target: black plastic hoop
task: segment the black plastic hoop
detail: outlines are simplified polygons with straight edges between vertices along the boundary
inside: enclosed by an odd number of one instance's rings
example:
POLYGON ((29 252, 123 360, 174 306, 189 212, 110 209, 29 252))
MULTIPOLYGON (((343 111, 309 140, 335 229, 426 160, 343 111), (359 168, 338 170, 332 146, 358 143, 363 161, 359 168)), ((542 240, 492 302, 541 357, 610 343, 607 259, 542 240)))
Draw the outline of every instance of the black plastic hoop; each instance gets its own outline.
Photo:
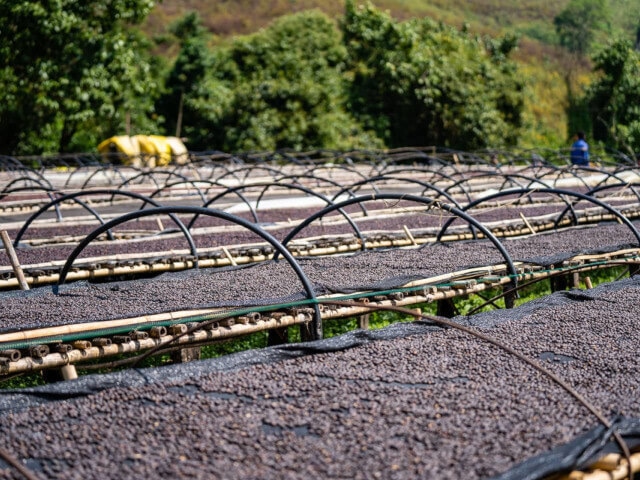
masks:
MULTIPOLYGON (((436 207, 453 214, 462 219, 482 232, 497 248, 505 260, 513 288, 517 288, 517 272, 510 256, 500 241, 480 222, 460 209, 433 199, 405 194, 383 193, 378 195, 365 195, 346 200, 342 202, 331 205, 307 218, 290 232, 282 242, 284 247, 304 228, 314 221, 335 210, 354 204, 368 201, 385 200, 389 199, 396 200, 405 200, 436 207)), ((274 254, 274 260, 277 260, 277 254, 274 254)))
POLYGON ((289 263, 302 283, 308 299, 313 302, 314 318, 303 334, 304 340, 317 340, 322 338, 322 321, 320 311, 312 285, 295 259, 281 243, 266 231, 251 222, 219 210, 208 209, 203 207, 179 206, 168 206, 133 212, 121 216, 101 226, 85 238, 73 251, 67 259, 60 273, 58 281, 53 287, 54 294, 59 295, 59 286, 63 284, 74 261, 90 242, 108 229, 130 220, 148 216, 167 214, 193 214, 213 216, 239 225, 258 235, 272 245, 289 263))

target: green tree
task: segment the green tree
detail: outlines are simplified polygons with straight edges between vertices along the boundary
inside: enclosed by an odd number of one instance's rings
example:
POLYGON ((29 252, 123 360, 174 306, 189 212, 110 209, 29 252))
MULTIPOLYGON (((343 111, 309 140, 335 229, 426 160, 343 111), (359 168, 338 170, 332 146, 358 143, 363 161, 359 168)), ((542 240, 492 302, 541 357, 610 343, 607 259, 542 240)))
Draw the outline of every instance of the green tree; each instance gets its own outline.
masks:
POLYGON ((71 0, 53 0, 46 2, 18 0, 0 0, 0 108, 0 152, 10 154, 30 154, 91 149, 104 136, 123 131, 128 120, 142 130, 153 125, 153 97, 157 88, 156 73, 146 51, 147 44, 128 27, 143 20, 153 6, 152 0, 75 1, 71 0))
POLYGON ((198 114, 194 111, 194 103, 201 94, 202 85, 206 80, 206 74, 212 64, 212 56, 207 44, 207 36, 200 17, 196 12, 190 12, 170 27, 170 31, 178 40, 180 47, 179 53, 165 82, 165 91, 158 101, 157 110, 163 116, 165 133, 172 135, 182 135, 182 119, 186 117, 187 121, 193 130, 193 119, 198 118, 198 114))
POLYGON ((366 128, 371 128, 391 147, 429 145, 447 146, 462 149, 474 149, 490 146, 512 145, 516 142, 522 125, 523 95, 523 83, 518 77, 514 64, 508 60, 508 55, 518 42, 513 36, 502 39, 481 39, 459 30, 426 19, 397 22, 371 5, 356 7, 353 1, 348 0, 342 26, 353 77, 350 101, 353 109, 366 128))
POLYGON ((584 55, 588 53, 597 33, 609 30, 610 22, 610 17, 608 5, 608 0, 571 0, 564 10, 554 18, 554 23, 559 40, 561 45, 570 51, 579 55, 584 55))
POLYGON ((626 152, 634 156, 640 154, 640 52, 634 50, 632 43, 625 39, 615 41, 609 46, 595 55, 594 60, 595 68, 600 74, 599 78, 593 82, 587 92, 587 96, 593 127, 593 138, 607 145, 626 152))
POLYGON ((346 110, 346 93, 347 81, 344 70, 346 54, 335 24, 323 14, 311 11, 281 18, 268 28, 250 36, 235 38, 231 44, 214 52, 212 64, 203 80, 194 85, 193 94, 185 97, 184 133, 192 149, 216 149, 230 151, 257 151, 262 150, 324 148, 346 149, 357 147, 378 147, 382 144, 372 135, 367 134, 346 110))

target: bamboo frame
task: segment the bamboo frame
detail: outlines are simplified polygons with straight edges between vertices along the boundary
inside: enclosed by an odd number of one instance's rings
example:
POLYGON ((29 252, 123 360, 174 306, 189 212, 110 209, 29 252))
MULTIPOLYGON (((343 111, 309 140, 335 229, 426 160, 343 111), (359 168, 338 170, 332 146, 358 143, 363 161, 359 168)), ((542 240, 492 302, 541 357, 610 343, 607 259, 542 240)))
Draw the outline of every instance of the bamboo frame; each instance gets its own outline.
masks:
MULTIPOLYGON (((421 294, 410 294, 402 297, 368 302, 371 306, 408 305, 432 302, 476 293, 510 283, 511 279, 503 274, 507 267, 503 264, 458 271, 406 284, 404 288, 425 287, 421 294), (438 283, 451 283, 451 288, 437 287, 438 283)), ((49 368, 64 368, 88 360, 123 353, 139 352, 176 339, 176 335, 164 335, 151 338, 140 338, 124 343, 99 346, 78 343, 78 347, 62 353, 51 353, 40 359, 27 357, 1 364, 0 374, 10 374, 49 368)), ((48 340, 63 336, 77 335, 88 336, 91 332, 112 328, 146 328, 159 323, 173 323, 218 313, 220 309, 206 309, 175 312, 101 322, 67 325, 0 335, 0 342, 10 342, 48 340)), ((229 322, 229 326, 208 330, 198 330, 176 340, 176 344, 185 346, 221 340, 256 332, 309 322, 309 315, 300 313, 295 315, 282 315, 264 318, 256 322, 229 322)), ((150 265, 118 266, 69 273, 68 279, 80 280, 115 275, 154 273, 183 270, 194 266, 194 262, 188 260, 150 265)), ((546 215, 528 219, 521 213, 522 226, 516 218, 506 225, 502 222, 485 225, 499 237, 512 237, 533 234, 553 228, 552 216, 546 215)), ((294 256, 319 256, 359 251, 363 247, 359 241, 350 240, 336 246, 322 247, 313 241, 326 237, 302 240, 290 246, 294 256)), ((366 240, 366 248, 414 247, 431 242, 425 229, 415 234, 404 224, 404 236, 386 233, 390 239, 366 240)), ((272 255, 236 255, 241 246, 223 247, 208 250, 222 250, 223 254, 220 258, 199 260, 199 267, 205 268, 244 264, 269 260, 272 255)), ((574 257, 565 263, 582 265, 581 272, 605 267, 587 264, 588 262, 607 261, 617 257, 640 255, 640 249, 630 249, 601 255, 583 255, 574 257)), ((371 308, 341 307, 322 309, 322 319, 341 318, 371 313, 371 308)), ((577 222, 582 225, 593 222, 618 218, 592 209, 585 209, 577 222)), ((83 259, 84 263, 100 263, 114 260, 147 258, 156 254, 144 256, 136 254, 83 259)), ((536 271, 536 266, 518 264, 524 279, 549 277, 549 272, 536 271)), ((387 208, 376 211, 378 218, 388 218, 411 211, 411 208, 387 208)), ((57 282, 59 274, 26 277, 34 285, 57 282)), ((453 232, 444 237, 445 242, 474 238, 470 232, 453 232)), ((324 225, 346 223, 342 216, 324 218, 324 225)), ((18 284, 16 278, 0 282, 0 288, 13 288, 18 284)), ((277 223, 273 228, 289 228, 291 221, 277 223)), ((568 225, 572 222, 565 218, 560 225, 568 225)), ((358 220, 367 220, 373 217, 358 216, 358 220)), ((365 297, 376 292, 360 292, 365 297)), ((44 268, 55 268, 55 261, 44 268)), ((216 231, 216 227, 197 231, 216 231)), ((631 263, 638 263, 632 259, 623 259, 631 263)), ((328 296, 317 299, 329 299, 334 297, 328 296)), ((0 207, 12 208, 5 204, 0 207)))
POLYGON ((0 230, 0 237, 7 253, 15 276, 19 286, 21 290, 29 290, 29 286, 25 279, 25 277, 19 261, 12 244, 11 240, 7 231, 5 230, 0 230))
MULTIPOLYGON (((30 341, 39 338, 59 337, 65 335, 84 334, 94 331, 117 328, 152 325, 164 322, 175 322, 198 316, 213 315, 219 313, 222 309, 196 309, 140 316, 116 320, 82 323, 0 334, 0 345, 11 342, 30 341)), ((418 280, 407 283, 400 288, 407 289, 432 286, 435 290, 434 295, 429 298, 425 297, 413 303, 426 302, 466 295, 487 289, 486 285, 497 286, 507 283, 511 279, 504 275, 506 268, 505 263, 489 266, 471 268, 418 280), (451 283, 458 282, 450 292, 436 295, 438 284, 451 283), (485 279, 480 283, 470 282, 466 284, 459 282, 485 279)), ((619 252, 594 255, 584 255, 567 260, 563 265, 582 265, 581 271, 605 268, 601 265, 590 265, 587 261, 591 263, 614 260, 618 263, 637 263, 636 259, 627 257, 632 254, 639 254, 637 249, 626 249, 619 252)), ((535 265, 527 265, 517 261, 514 265, 519 269, 524 280, 551 276, 549 272, 535 272, 542 267, 535 265)), ((335 295, 319 296, 318 300, 335 298, 342 295, 335 295)), ((353 296, 367 296, 368 292, 362 292, 353 296)), ((410 305, 410 301, 405 300, 397 304, 410 305)))
MULTIPOLYGON (((369 307, 408 306, 469 295, 509 284, 512 278, 504 275, 506 265, 495 265, 464 270, 407 283, 402 287, 407 289, 423 287, 423 291, 381 300, 367 300, 369 307), (445 282, 452 286, 437 286, 445 282)), ((0 335, 0 344, 12 342, 53 342, 63 336, 76 335, 88 338, 95 332, 107 329, 135 330, 164 323, 188 322, 196 317, 213 316, 223 311, 219 309, 200 309, 150 315, 107 321, 67 325, 15 332, 0 335)), ((96 346, 83 345, 62 353, 50 353, 42 358, 24 357, 0 366, 0 375, 7 375, 70 365, 88 360, 124 353, 141 352, 174 339, 173 335, 155 336, 139 338, 125 343, 96 346)), ((266 315, 252 322, 229 322, 212 330, 199 330, 178 339, 176 345, 186 346, 213 342, 271 329, 284 327, 308 322, 310 318, 307 313, 297 312, 293 315, 274 312, 272 316, 266 315)), ((335 319, 368 314, 373 309, 360 307, 321 308, 322 320, 335 319)), ((540 267, 518 264, 522 280, 527 280, 548 278, 553 272, 541 271, 540 267)), ((607 267, 584 263, 578 271, 588 271, 607 267)), ((611 254, 587 256, 593 261, 611 260, 611 254)), ((374 296, 376 292, 353 293, 353 298, 374 296)), ((615 259, 615 263, 638 263, 634 258, 615 259)), ((317 297, 319 301, 342 297, 338 294, 317 297)), ((628 249, 621 252, 627 254, 636 250, 628 249)), ((573 259, 565 264, 580 263, 573 259)), ((580 261, 587 260, 586 255, 580 261)))
POLYGON ((229 327, 221 327, 211 330, 198 330, 187 335, 181 336, 166 335, 159 338, 148 337, 144 339, 134 340, 124 343, 114 344, 97 347, 93 346, 85 349, 72 349, 65 353, 52 353, 40 359, 35 359, 31 357, 23 357, 17 361, 6 364, 0 364, 0 374, 7 375, 56 368, 114 355, 139 352, 166 344, 187 346, 196 343, 211 342, 271 329, 284 327, 308 322, 310 318, 307 314, 300 313, 295 316, 287 315, 274 319, 264 319, 255 324, 235 324, 229 327))
MULTIPOLYGON (((158 273, 188 269, 195 265, 192 261, 178 261, 165 264, 129 266, 116 266, 111 268, 71 271, 68 276, 70 280, 82 280, 105 277, 111 275, 158 273)), ((513 224, 505 225, 501 222, 485 224, 499 238, 523 236, 552 229, 555 224, 551 221, 543 222, 543 219, 552 218, 552 213, 542 216, 524 220, 524 224, 517 226, 513 224)), ((225 246, 202 250, 202 253, 221 250, 226 258, 199 260, 199 268, 210 268, 245 264, 267 260, 272 257, 266 255, 250 256, 235 256, 230 253, 230 249, 237 249, 244 246, 258 246, 257 243, 247 245, 225 246)), ((354 242, 332 247, 319 247, 309 243, 311 238, 290 244, 294 256, 318 256, 354 252, 361 249, 361 243, 354 242), (304 241, 305 248, 299 244, 304 241)), ((404 235, 398 233, 395 239, 387 240, 367 239, 367 248, 374 249, 379 248, 420 246, 433 241, 431 237, 424 237, 425 233, 417 234, 407 233, 408 228, 404 226, 404 235)), ((154 257, 162 254, 162 251, 143 254, 131 254, 90 258, 82 260, 84 264, 110 262, 127 259, 133 260, 154 257)), ((39 286, 54 283, 59 279, 57 274, 24 277, 27 285, 39 286)), ((595 215, 580 217, 580 223, 584 224, 613 218, 612 215, 600 213, 595 215)), ((447 234, 442 241, 455 241, 472 239, 474 235, 470 232, 447 234)), ((0 289, 10 289, 20 286, 20 282, 13 278, 0 281, 0 289)), ((64 262, 51 262, 46 264, 26 265, 27 269, 47 268, 54 268, 64 262)), ((188 253, 187 250, 174 252, 175 254, 188 253)), ((567 225, 571 223, 567 218, 562 224, 567 225)), ((311 237, 315 239, 326 239, 326 237, 311 237)))
MULTIPOLYGON (((611 453, 606 455, 597 461, 585 471, 573 471, 566 475, 557 478, 559 480, 623 480, 629 478, 629 471, 627 459, 623 455, 611 453)), ((631 464, 631 472, 635 474, 640 473, 640 452, 636 452, 630 456, 631 464)))

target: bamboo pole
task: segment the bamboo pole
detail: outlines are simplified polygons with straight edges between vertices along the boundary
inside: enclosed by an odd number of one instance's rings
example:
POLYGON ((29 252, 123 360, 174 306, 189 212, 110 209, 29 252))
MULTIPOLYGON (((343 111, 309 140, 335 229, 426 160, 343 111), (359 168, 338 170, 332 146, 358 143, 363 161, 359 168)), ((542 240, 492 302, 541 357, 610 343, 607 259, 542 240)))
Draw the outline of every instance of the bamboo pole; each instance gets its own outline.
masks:
POLYGON ((228 249, 228 248, 223 246, 221 248, 225 255, 228 259, 233 267, 238 265, 236 261, 228 249))
POLYGON ((132 327, 136 325, 144 327, 145 324, 151 324, 176 321, 191 317, 215 314, 220 310, 212 309, 205 309, 203 310, 190 310, 147 315, 107 321, 101 321, 55 326, 37 329, 5 333, 0 335, 0 343, 9 343, 31 341, 41 338, 54 338, 64 336, 84 334, 105 329, 118 329, 126 327, 132 327))
POLYGON ((530 230, 531 234, 536 235, 537 233, 536 231, 529 222, 528 220, 522 212, 519 212, 521 218, 524 222, 528 228, 530 230))
POLYGON ((406 225, 403 225, 403 228, 407 236, 411 242, 414 246, 418 246, 414 237, 409 229, 406 225))
POLYGON ((15 362, 10 362, 2 368, 1 374, 6 375, 60 367, 85 361, 126 353, 133 353, 138 352, 173 342, 177 345, 184 345, 215 341, 256 332, 266 329, 284 327, 307 322, 309 318, 306 314, 300 313, 295 316, 286 315, 276 319, 267 318, 256 324, 235 324, 229 327, 222 327, 211 330, 199 330, 178 338, 170 335, 159 338, 148 338, 140 340, 132 340, 125 343, 113 344, 102 347, 90 347, 86 349, 73 349, 65 353, 52 353, 38 360, 31 357, 24 357, 15 362))
POLYGON ((17 256, 14 249, 10 238, 6 230, 0 230, 0 238, 1 238, 13 269, 15 276, 17 279, 21 290, 29 290, 29 286, 25 279, 24 275, 17 256))
MULTIPOLYGON (((629 478, 629 471, 627 459, 618 454, 608 454, 593 464, 589 469, 591 471, 574 471, 566 475, 558 478, 560 480, 623 480, 629 478)), ((631 472, 636 473, 640 472, 640 453, 635 453, 631 455, 631 472)))

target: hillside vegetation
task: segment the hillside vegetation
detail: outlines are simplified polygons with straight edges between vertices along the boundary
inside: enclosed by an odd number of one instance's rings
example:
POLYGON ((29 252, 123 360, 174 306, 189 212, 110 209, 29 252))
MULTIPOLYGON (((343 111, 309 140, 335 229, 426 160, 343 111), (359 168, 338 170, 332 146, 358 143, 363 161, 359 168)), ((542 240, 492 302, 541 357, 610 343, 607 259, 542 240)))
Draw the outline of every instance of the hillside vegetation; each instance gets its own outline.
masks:
MULTIPOLYGON (((525 53, 520 57, 526 59, 549 57, 560 61, 561 55, 557 48, 557 41, 553 20, 569 4, 570 0, 523 0, 516 2, 509 0, 375 0, 370 3, 380 10, 389 12, 392 17, 401 20, 417 17, 427 17, 457 27, 467 24, 471 31, 482 34, 499 35, 509 32, 522 35, 521 48, 525 53)), ((180 2, 159 2, 152 10, 142 28, 150 34, 162 34, 170 24, 188 12, 197 11, 205 27, 214 35, 222 38, 253 33, 266 26, 278 17, 312 9, 318 9, 333 18, 339 18, 345 12, 345 0, 187 0, 180 2)), ((640 3, 635 0, 609 0, 608 6, 613 34, 623 32, 630 37, 635 35, 640 13, 640 3)), ((605 41, 608 34, 602 34, 600 40, 605 41)))
POLYGON ((464 2, 460 0, 379 0, 375 2, 306 0, 171 1, 133 0, 111 2, 62 0, 44 5, 30 0, 0 3, 0 154, 29 155, 94 151, 99 142, 114 135, 153 134, 184 137, 190 150, 244 151, 373 148, 434 146, 458 149, 539 148, 566 148, 570 132, 584 129, 598 146, 620 150, 635 156, 640 150, 640 5, 637 0, 564 0, 560 2, 488 0, 464 2))
MULTIPOLYGON (((521 133, 520 146, 527 148, 565 146, 573 127, 570 120, 570 96, 579 96, 589 83, 591 65, 588 57, 577 60, 559 46, 553 20, 568 6, 570 0, 523 0, 516 2, 509 0, 377 0, 369 3, 400 21, 418 17, 426 17, 459 28, 467 26, 470 31, 479 35, 499 36, 509 33, 515 34, 519 37, 518 48, 510 55, 519 63, 526 90, 523 117, 527 127, 521 133)), ((234 36, 254 33, 267 26, 280 17, 316 8, 334 19, 340 19, 345 13, 345 0, 313 0, 189 0, 182 2, 164 2, 156 5, 142 28, 150 35, 163 35, 168 25, 190 11, 197 11, 204 26, 212 34, 211 43, 218 44, 234 36)), ((596 46, 607 41, 610 36, 620 34, 632 39, 640 22, 640 3, 635 0, 609 0, 608 7, 612 32, 596 34, 596 46)), ((165 54, 174 55, 177 51, 165 45, 165 54)))
MULTIPOLYGON (((474 31, 499 34, 507 29, 529 35, 533 38, 551 41, 554 35, 553 20, 568 4, 570 0, 523 0, 516 2, 509 0, 376 0, 371 3, 381 10, 387 10, 395 19, 404 20, 414 17, 427 17, 459 27, 465 23, 469 23, 474 31)), ((334 18, 344 14, 345 0, 186 0, 181 2, 160 2, 154 8, 145 23, 145 30, 155 33, 162 32, 168 25, 189 11, 197 11, 209 31, 223 37, 233 35, 253 33, 281 16, 316 8, 334 18)), ((612 23, 621 29, 633 33, 636 26, 633 17, 639 8, 634 0, 610 0, 609 5, 612 15, 612 23)))

